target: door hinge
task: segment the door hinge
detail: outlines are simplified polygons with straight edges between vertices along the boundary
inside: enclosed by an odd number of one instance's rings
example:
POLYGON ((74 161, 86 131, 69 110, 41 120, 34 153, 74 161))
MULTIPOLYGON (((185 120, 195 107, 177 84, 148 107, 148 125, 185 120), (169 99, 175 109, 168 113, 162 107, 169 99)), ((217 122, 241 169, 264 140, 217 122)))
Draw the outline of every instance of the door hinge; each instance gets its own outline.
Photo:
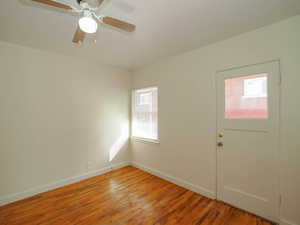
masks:
POLYGON ((281 85, 282 83, 282 75, 279 75, 279 79, 278 84, 281 85))
POLYGON ((282 204, 282 195, 280 195, 279 198, 279 206, 283 205, 282 204))

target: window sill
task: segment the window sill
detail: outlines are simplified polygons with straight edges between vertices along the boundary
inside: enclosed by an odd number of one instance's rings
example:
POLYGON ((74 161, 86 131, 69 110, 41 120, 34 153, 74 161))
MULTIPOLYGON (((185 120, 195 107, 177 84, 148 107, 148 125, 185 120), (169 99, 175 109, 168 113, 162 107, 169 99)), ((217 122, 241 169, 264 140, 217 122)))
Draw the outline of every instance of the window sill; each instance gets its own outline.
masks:
POLYGON ((152 139, 137 137, 130 137, 135 141, 144 143, 159 144, 160 144, 160 140, 158 139, 152 139))

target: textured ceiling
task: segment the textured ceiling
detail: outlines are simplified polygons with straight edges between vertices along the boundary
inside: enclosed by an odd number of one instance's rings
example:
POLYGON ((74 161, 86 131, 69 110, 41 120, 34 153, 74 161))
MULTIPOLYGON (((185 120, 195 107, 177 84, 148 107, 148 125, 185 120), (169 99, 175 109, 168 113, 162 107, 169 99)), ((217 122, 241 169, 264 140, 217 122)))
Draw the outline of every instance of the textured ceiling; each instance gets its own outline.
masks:
MULTIPOLYGON (((0 40, 74 56, 83 58, 105 64, 131 69, 137 68, 156 61, 162 58, 212 43, 273 23, 300 13, 300 0, 294 0, 180 0, 112 0, 112 4, 106 10, 105 14, 126 20, 137 25, 137 31, 132 34, 127 34, 101 26, 97 34, 97 44, 88 39, 83 46, 74 45, 71 41, 77 25, 78 17, 71 15, 36 4, 26 4, 27 0, 2 0, 0 10, 0 40)), ((59 0, 63 2, 75 3, 75 0, 59 0)))

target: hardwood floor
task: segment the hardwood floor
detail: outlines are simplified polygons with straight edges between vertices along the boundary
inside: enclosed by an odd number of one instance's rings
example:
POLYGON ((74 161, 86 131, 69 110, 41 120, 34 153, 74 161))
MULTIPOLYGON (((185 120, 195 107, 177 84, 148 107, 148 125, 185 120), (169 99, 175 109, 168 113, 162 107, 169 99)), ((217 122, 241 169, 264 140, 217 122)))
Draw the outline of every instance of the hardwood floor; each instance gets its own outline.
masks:
POLYGON ((270 225, 271 223, 243 211, 234 208, 223 203, 214 201, 147 173, 130 166, 118 170, 58 189, 37 195, 33 197, 0 207, 0 224, 4 225, 166 225, 270 225))

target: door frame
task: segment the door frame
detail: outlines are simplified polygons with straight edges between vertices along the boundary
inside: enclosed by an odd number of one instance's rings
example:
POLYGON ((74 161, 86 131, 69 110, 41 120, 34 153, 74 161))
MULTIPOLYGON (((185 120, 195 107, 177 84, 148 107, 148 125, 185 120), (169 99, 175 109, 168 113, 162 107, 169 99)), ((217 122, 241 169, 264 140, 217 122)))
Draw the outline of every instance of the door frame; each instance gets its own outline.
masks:
POLYGON ((275 169, 277 174, 278 194, 278 199, 279 199, 278 203, 277 216, 273 222, 280 224, 280 219, 282 199, 281 170, 282 166, 281 165, 282 161, 281 160, 282 151, 281 142, 281 125, 282 121, 281 112, 281 104, 282 98, 281 94, 282 90, 281 89, 282 80, 281 61, 280 57, 275 59, 268 60, 256 63, 248 64, 240 66, 232 67, 226 69, 218 70, 216 71, 215 76, 215 99, 216 103, 215 114, 216 121, 215 128, 215 169, 215 199, 218 201, 222 201, 219 196, 220 194, 218 185, 219 175, 219 164, 218 155, 219 149, 217 145, 218 137, 218 110, 219 112, 218 99, 219 94, 218 85, 218 78, 220 73, 233 70, 241 69, 254 66, 261 65, 269 63, 277 63, 278 67, 279 84, 278 85, 278 104, 277 108, 278 112, 278 128, 276 134, 278 138, 277 140, 278 146, 276 149, 277 158, 276 163, 277 167, 273 169, 275 169))

